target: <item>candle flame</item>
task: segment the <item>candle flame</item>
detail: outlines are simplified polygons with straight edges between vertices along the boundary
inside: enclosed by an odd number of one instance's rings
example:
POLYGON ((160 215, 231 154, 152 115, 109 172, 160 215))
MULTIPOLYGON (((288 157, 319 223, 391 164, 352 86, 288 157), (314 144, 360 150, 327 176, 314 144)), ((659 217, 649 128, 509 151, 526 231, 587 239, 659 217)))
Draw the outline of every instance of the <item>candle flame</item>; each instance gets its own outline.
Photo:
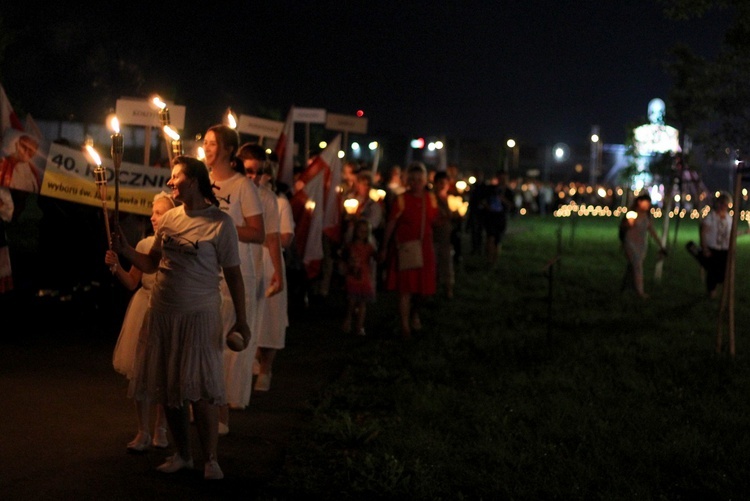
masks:
POLYGON ((385 198, 386 194, 385 190, 372 188, 369 192, 369 196, 373 201, 378 202, 385 198))
POLYGON ((352 215, 356 213, 359 204, 358 200, 354 198, 349 198, 351 199, 346 199, 343 204, 345 209, 347 213, 348 214, 352 215))
POLYGON ((180 140, 180 136, 171 126, 167 125, 166 124, 163 128, 164 133, 168 136, 173 140, 180 140))
POLYGON ((636 212, 631 210, 627 212, 626 217, 627 219, 632 220, 637 218, 637 214, 636 212))
POLYGON ((459 212, 461 207, 463 204, 463 198, 460 196, 448 195, 447 200, 450 212, 459 212))
POLYGON ((461 217, 463 217, 467 214, 469 205, 469 201, 464 201, 460 207, 459 206, 458 212, 461 217))
POLYGON ((101 166, 101 159, 99 155, 96 150, 95 150, 91 144, 86 144, 85 147, 88 154, 97 166, 101 166))
POLYGON ((315 209, 316 204, 314 200, 310 199, 308 199, 305 204, 305 209, 312 211, 315 209))

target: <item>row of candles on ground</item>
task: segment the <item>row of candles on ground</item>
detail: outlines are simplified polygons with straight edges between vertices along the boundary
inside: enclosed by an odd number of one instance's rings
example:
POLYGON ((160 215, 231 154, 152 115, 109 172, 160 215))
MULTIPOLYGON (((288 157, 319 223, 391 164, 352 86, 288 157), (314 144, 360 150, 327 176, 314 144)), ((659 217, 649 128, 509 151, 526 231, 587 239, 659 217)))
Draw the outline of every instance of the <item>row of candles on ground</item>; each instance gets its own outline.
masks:
MULTIPOLYGON (((606 206, 596 205, 579 205, 575 203, 571 203, 561 206, 553 212, 554 217, 589 216, 616 217, 618 218, 624 214, 627 219, 637 219, 637 213, 625 207, 616 207, 614 210, 606 206)), ((704 219, 711 209, 709 205, 705 205, 700 210, 696 208, 689 210, 682 208, 676 208, 671 210, 667 213, 667 217, 672 218, 678 217, 683 218, 688 217, 695 220, 704 219)), ((663 214, 662 209, 658 207, 651 207, 651 215, 655 218, 661 218, 663 214)), ((750 222, 750 211, 746 210, 740 210, 740 220, 750 222)), ((730 214, 734 215, 734 210, 730 208, 730 214)), ((521 215, 526 213, 524 210, 521 215)))

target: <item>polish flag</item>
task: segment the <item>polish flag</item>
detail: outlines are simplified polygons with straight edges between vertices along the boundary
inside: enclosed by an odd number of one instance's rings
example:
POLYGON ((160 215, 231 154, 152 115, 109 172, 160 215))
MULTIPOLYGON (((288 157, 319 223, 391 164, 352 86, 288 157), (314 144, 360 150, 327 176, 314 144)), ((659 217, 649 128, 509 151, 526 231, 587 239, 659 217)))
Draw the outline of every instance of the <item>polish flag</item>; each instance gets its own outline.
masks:
POLYGON ((279 166, 277 176, 278 181, 284 183, 291 189, 293 189, 294 147, 294 105, 288 111, 285 125, 275 147, 275 152, 279 162, 279 166))
POLYGON ((341 161, 338 156, 341 143, 340 133, 319 155, 310 159, 308 165, 297 181, 291 201, 292 211, 295 224, 295 235, 294 240, 297 252, 302 258, 308 278, 315 278, 320 272, 323 256, 323 233, 336 240, 339 233, 340 222, 339 199, 337 189, 340 183, 341 169, 341 161))

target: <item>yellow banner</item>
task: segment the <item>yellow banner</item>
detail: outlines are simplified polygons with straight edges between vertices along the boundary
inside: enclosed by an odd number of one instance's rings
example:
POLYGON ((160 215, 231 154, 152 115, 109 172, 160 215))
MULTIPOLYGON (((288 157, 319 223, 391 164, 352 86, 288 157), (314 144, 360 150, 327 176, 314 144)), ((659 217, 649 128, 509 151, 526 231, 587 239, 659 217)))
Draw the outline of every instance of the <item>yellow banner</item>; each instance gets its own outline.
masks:
MULTIPOLYGON (((103 203, 97 184, 94 172, 97 166, 81 151, 52 143, 50 143, 42 180, 40 194, 73 202, 102 207, 103 203)), ((150 216, 154 195, 162 191, 170 191, 166 184, 172 172, 167 168, 153 167, 123 162, 119 170, 119 211, 150 216)), ((115 185, 115 169, 111 159, 102 158, 102 167, 105 172, 106 200, 109 210, 114 209, 115 185)))

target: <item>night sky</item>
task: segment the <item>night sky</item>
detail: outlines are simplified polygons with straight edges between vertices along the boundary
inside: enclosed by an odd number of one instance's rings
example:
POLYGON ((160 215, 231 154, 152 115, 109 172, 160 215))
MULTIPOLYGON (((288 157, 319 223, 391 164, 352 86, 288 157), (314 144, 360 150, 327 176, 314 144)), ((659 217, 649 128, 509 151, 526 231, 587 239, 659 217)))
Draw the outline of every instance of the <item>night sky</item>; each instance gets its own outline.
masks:
MULTIPOLYGON (((668 48, 681 40, 709 56, 717 51, 727 20, 718 15, 690 23, 665 20, 656 0, 593 1, 455 2, 391 1, 370 2, 282 1, 269 2, 220 2, 200 5, 192 10, 154 5, 146 11, 117 7, 120 16, 100 3, 97 11, 64 12, 63 17, 82 15, 87 22, 102 23, 102 30, 95 33, 112 45, 148 54, 143 88, 172 100, 187 107, 187 133, 198 132, 218 120, 229 105, 239 114, 264 116, 286 112, 290 106, 324 108, 333 113, 354 114, 359 108, 365 111, 371 133, 394 133, 410 136, 442 135, 503 141, 509 137, 535 144, 586 141, 595 123, 606 143, 623 143, 626 125, 645 119, 648 102, 656 96, 665 100, 671 82, 660 66, 668 48)), ((6 59, 2 81, 11 97, 26 92, 54 92, 55 80, 18 85, 6 59)), ((57 13, 38 22, 55 22, 57 13)))

